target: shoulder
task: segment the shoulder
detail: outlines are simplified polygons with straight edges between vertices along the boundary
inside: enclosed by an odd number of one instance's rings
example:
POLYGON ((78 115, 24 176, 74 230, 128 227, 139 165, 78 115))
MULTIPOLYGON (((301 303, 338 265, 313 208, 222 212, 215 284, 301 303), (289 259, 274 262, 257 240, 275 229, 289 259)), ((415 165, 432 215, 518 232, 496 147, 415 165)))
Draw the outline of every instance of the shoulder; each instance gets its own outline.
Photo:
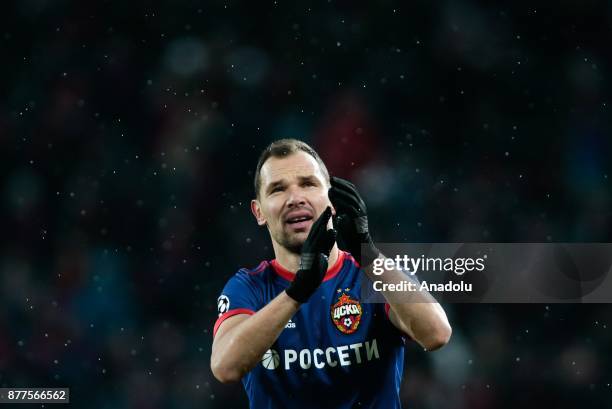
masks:
POLYGON ((264 260, 255 267, 251 268, 241 268, 236 272, 232 278, 237 280, 242 281, 253 283, 264 282, 272 267, 269 261, 264 260))
POLYGON ((264 260, 256 266, 252 268, 240 268, 234 275, 230 277, 228 281, 228 285, 236 284, 240 284, 252 286, 257 286, 261 283, 265 282, 271 268, 270 262, 264 260))
POLYGON ((236 275, 257 276, 262 276, 270 267, 270 262, 265 260, 261 262, 255 267, 253 268, 240 268, 236 274, 236 275))
POLYGON ((234 275, 229 278, 217 300, 218 318, 214 326, 213 336, 221 324, 226 319, 235 315, 242 314, 252 315, 262 307, 265 303, 265 275, 267 270, 269 270, 269 262, 265 261, 253 268, 240 268, 234 275))

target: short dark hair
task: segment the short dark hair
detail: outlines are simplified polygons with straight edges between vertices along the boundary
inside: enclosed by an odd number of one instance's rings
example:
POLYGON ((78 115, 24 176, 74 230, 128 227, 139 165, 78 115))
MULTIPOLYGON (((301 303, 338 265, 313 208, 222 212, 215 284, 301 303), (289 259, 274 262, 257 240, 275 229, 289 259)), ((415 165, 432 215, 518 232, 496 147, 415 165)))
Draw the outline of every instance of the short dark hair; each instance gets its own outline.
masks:
POLYGON ((258 161, 254 177, 254 183, 255 195, 258 199, 261 186, 261 182, 260 177, 261 169, 265 162, 271 157, 282 158, 301 151, 305 152, 313 157, 317 161, 328 184, 330 180, 329 173, 323 161, 316 151, 310 146, 304 142, 293 138, 287 138, 272 142, 261 154, 258 161))

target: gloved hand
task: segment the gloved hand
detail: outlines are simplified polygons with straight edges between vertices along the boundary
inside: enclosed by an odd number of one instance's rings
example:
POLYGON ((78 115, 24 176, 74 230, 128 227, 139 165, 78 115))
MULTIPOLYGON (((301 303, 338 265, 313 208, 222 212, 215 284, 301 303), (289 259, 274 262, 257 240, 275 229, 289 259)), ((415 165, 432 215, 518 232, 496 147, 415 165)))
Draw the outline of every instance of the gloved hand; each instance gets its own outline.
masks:
POLYGON ((327 225, 332 213, 331 208, 329 205, 312 226, 307 238, 302 247, 300 263, 300 269, 297 271, 294 279, 286 290, 286 294, 295 300, 301 303, 305 303, 320 285, 327 271, 329 254, 336 240, 336 230, 332 229, 327 230, 327 225))
POLYGON ((368 224, 367 209, 365 203, 359 194, 354 184, 344 179, 336 177, 331 177, 331 187, 329 191, 329 197, 336 210, 336 216, 335 225, 339 232, 339 241, 342 248, 350 252, 360 264, 364 268, 370 265, 379 255, 379 251, 374 245, 373 241, 369 232, 368 224))

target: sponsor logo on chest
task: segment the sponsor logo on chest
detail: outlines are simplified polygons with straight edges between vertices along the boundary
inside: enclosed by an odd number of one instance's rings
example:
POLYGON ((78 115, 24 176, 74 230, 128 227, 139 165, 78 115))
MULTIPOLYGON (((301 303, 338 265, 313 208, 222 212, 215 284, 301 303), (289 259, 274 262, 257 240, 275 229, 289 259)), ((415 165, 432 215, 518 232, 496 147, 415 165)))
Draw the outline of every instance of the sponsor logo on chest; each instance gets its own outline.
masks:
POLYGON ((371 340, 345 345, 329 346, 325 348, 305 349, 298 350, 292 349, 279 350, 271 349, 265 352, 261 360, 261 365, 265 368, 272 371, 278 368, 283 368, 288 371, 300 368, 305 370, 313 367, 317 369, 321 369, 329 367, 333 368, 338 366, 343 367, 366 364, 371 361, 376 361, 380 359, 380 355, 376 338, 371 340))

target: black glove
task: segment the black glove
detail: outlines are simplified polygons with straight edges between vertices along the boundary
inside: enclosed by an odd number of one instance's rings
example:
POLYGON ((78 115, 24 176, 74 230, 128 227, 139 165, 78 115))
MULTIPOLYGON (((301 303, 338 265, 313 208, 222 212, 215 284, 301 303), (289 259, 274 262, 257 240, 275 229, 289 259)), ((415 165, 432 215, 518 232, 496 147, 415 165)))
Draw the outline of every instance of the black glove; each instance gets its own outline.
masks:
POLYGON ((335 242, 336 236, 336 230, 332 229, 327 230, 327 225, 332 213, 331 208, 329 205, 312 226, 307 238, 302 247, 300 263, 300 268, 297 272, 294 279, 286 290, 286 294, 295 300, 301 303, 305 303, 320 285, 327 271, 329 254, 335 242))
POLYGON ((339 244, 341 248, 350 252, 364 268, 370 265, 379 255, 379 250, 375 247, 368 228, 368 224, 367 211, 365 203, 359 194, 354 184, 346 180, 336 177, 331 177, 331 187, 329 191, 329 197, 336 210, 336 219, 334 223, 339 232, 339 244), (362 253, 362 245, 364 245, 364 250, 362 253))

